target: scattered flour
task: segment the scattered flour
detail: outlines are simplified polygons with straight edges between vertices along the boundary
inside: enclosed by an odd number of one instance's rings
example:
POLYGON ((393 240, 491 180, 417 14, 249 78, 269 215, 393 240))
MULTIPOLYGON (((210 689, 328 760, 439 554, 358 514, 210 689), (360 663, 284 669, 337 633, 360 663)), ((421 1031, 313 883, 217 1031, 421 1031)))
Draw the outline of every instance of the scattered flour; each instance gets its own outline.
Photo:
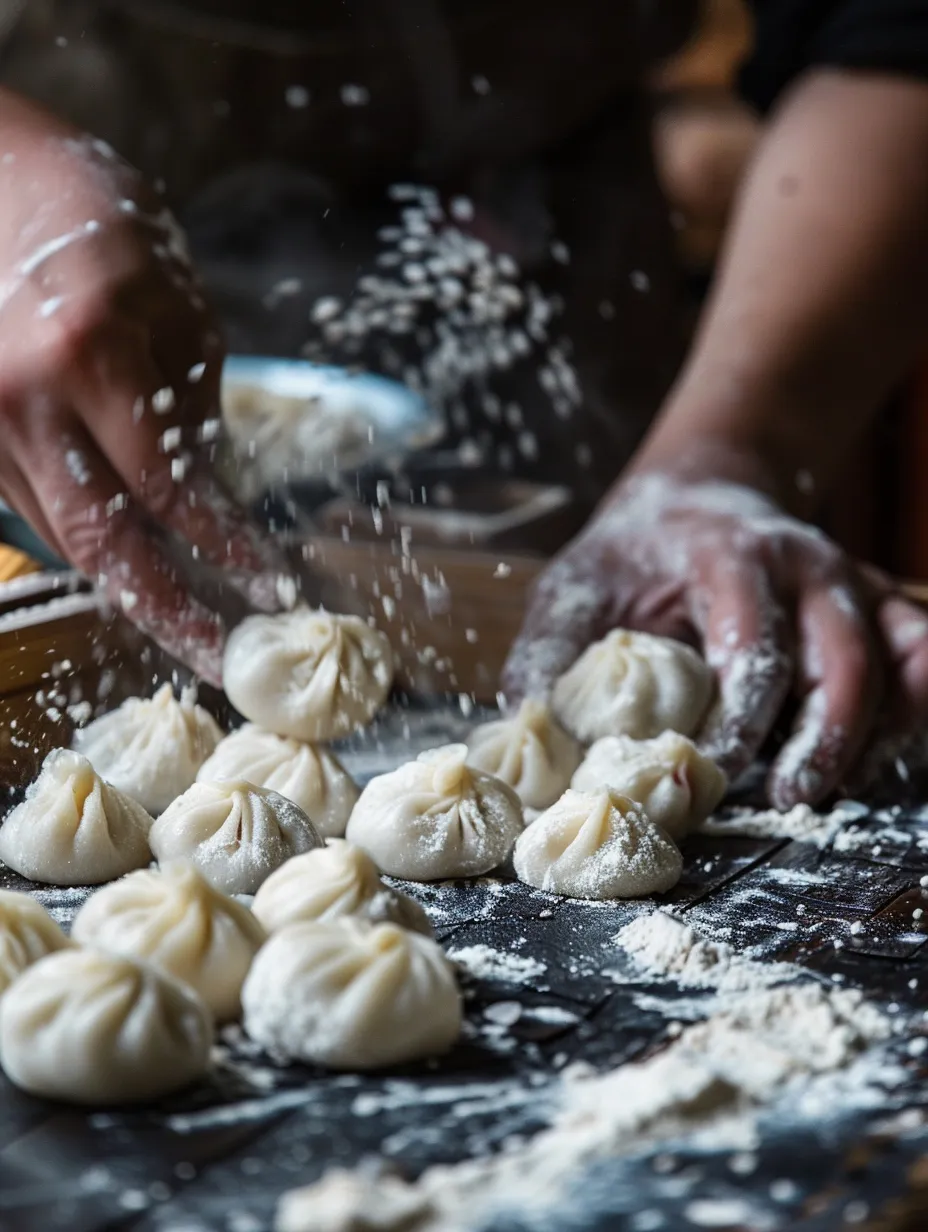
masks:
POLYGON ((838 834, 842 827, 860 814, 853 801, 845 806, 840 805, 828 814, 818 814, 805 804, 797 805, 785 813, 774 809, 759 811, 748 808, 735 810, 725 817, 711 817, 701 825, 700 831, 706 834, 793 840, 811 842, 822 848, 838 834))
POLYGON ((659 976, 671 977, 684 987, 710 989, 726 992, 739 992, 766 987, 795 975, 797 969, 786 964, 764 964, 741 957, 726 944, 703 938, 690 927, 665 912, 655 911, 637 917, 617 934, 615 939, 643 971, 659 976))
POLYGON ((330 1173, 317 1184, 285 1194, 278 1209, 277 1232, 388 1232, 460 1232, 479 1225, 493 1212, 508 1207, 523 1211, 550 1207, 588 1164, 650 1146, 678 1133, 710 1130, 735 1145, 749 1138, 758 1109, 780 1095, 793 1097, 816 1078, 852 1065, 868 1046, 890 1035, 889 1021, 856 991, 829 989, 813 982, 771 989, 753 989, 734 999, 724 1011, 686 1029, 666 1049, 647 1060, 595 1075, 585 1066, 561 1084, 561 1101, 550 1126, 531 1140, 508 1144, 498 1155, 429 1169, 412 1185, 392 1177, 375 1178, 363 1173, 330 1173))
POLYGON ((503 980, 510 983, 524 983, 534 978, 544 975, 547 969, 546 964, 531 957, 496 950, 489 946, 481 944, 447 950, 447 957, 465 968, 473 977, 494 980, 503 980))

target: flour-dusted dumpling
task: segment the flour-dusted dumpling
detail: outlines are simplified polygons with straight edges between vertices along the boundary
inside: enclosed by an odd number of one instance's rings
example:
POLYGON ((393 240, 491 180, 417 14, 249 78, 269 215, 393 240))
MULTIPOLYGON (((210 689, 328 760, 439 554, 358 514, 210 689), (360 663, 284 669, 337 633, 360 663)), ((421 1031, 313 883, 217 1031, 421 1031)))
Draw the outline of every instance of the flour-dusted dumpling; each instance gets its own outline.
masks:
POLYGON ((436 942, 387 922, 375 925, 349 917, 328 922, 299 922, 274 933, 255 959, 242 992, 246 1032, 258 1043, 288 1057, 340 1069, 372 1069, 445 1052, 458 1037, 461 1025, 461 1000, 453 970, 436 942))
POLYGON ((514 789, 527 808, 539 810, 547 808, 557 800, 570 783, 570 777, 582 760, 583 748, 557 724, 547 704, 526 698, 515 715, 477 727, 467 739, 469 764, 501 779, 514 789))
POLYGON ((637 739, 649 739, 668 729, 687 735, 694 734, 705 714, 713 692, 714 678, 705 661, 690 647, 671 639, 619 629, 589 647, 554 685, 552 697, 553 710, 566 729, 586 744, 608 735, 627 735, 637 739))
POLYGON ((239 779, 210 783, 196 783, 170 806, 152 826, 150 837, 151 850, 160 863, 177 859, 193 863, 210 883, 229 894, 254 893, 269 874, 293 856, 322 845, 323 840, 300 807, 276 793, 239 779))
POLYGON ((48 754, 37 779, 27 790, 25 800, 10 813, 0 828, 0 861, 30 880, 64 886, 97 884, 108 881, 151 862, 148 840, 152 819, 142 806, 102 780, 85 757, 68 749, 57 749, 48 754))
POLYGON ((261 924, 245 906, 215 888, 189 864, 174 861, 157 870, 138 870, 96 892, 79 910, 71 930, 72 939, 81 944, 145 960, 192 987, 201 996, 218 1022, 225 1022, 239 1016, 241 987, 254 956, 267 937, 261 924))
POLYGON ((572 897, 591 899, 634 898, 670 889, 679 879, 682 869, 682 855, 670 837, 649 819, 640 805, 612 790, 606 789, 592 794, 570 790, 524 831, 515 847, 514 866, 519 880, 543 890, 572 897))
POLYGON ((393 656, 387 637, 358 617, 332 614, 303 607, 280 615, 247 617, 229 636, 224 654, 223 683, 228 697, 244 716, 269 731, 306 741, 325 741, 341 737, 369 723, 385 701, 392 685, 394 669, 393 656))
POLYGON ((119 707, 74 734, 73 747, 89 759, 99 775, 112 785, 141 804, 151 815, 157 815, 194 782, 200 767, 222 738, 222 731, 210 714, 196 703, 195 688, 185 689, 177 701, 171 684, 165 683, 151 699, 130 698, 119 707))
POLYGON ((428 936, 432 935, 431 924, 421 906, 408 896, 383 884, 376 866, 367 854, 358 847, 344 840, 329 840, 327 845, 291 859, 270 875, 257 892, 251 909, 269 933, 299 921, 316 920, 326 922, 348 915, 375 923, 392 922, 428 936))
POLYGON ((571 780, 571 787, 581 791, 596 791, 609 787, 641 804, 652 822, 660 826, 676 840, 682 838, 708 817, 723 797, 727 784, 726 776, 710 759, 702 755, 691 740, 675 732, 667 731, 651 740, 639 741, 626 737, 604 737, 592 746, 571 780))
POLYGON ((207 1071, 214 1032, 208 1009, 192 989, 133 959, 87 949, 70 948, 42 958, 23 973, 0 1000, 0 1062, 10 1081, 33 1095, 83 1104, 115 1104, 153 1100, 187 1085, 207 1071))
POLYGON ((523 825, 522 806, 514 790, 500 780, 467 765, 467 745, 455 744, 428 751, 393 772, 374 778, 363 791, 348 823, 347 838, 369 853, 379 868, 390 875, 418 881, 425 881, 481 875, 500 865, 509 855, 523 825))
POLYGON ((360 793, 351 777, 335 756, 326 750, 308 743, 276 735, 249 723, 224 738, 199 772, 199 781, 216 781, 226 779, 242 779, 273 791, 293 801, 308 815, 323 837, 336 837, 344 834, 348 819, 360 793))
POLYGON ((30 965, 46 955, 68 946, 68 939, 46 910, 27 894, 0 890, 0 996, 4 993, 13 980, 30 965))

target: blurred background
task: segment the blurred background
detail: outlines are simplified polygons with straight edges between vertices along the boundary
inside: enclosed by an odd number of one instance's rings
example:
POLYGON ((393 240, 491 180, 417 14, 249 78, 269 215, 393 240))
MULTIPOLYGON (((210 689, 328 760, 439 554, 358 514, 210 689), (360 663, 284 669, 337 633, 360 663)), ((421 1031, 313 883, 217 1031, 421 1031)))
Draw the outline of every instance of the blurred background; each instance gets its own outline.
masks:
MULTIPOLYGON (((340 352, 323 340, 307 348, 305 322, 322 295, 341 293, 349 276, 306 220, 310 214, 328 217, 326 164, 317 176, 282 166, 299 141, 309 93, 297 85, 280 92, 280 56, 286 56, 295 81, 302 51, 298 45, 262 47, 268 67, 239 82, 234 55, 198 56, 198 30, 182 30, 166 3, 100 5, 78 0, 0 0, 0 79, 100 134, 150 174, 169 166, 168 191, 185 202, 182 214, 198 262, 230 334, 230 349, 259 354, 302 355, 384 371, 384 356, 340 352), (231 150, 266 159, 258 174, 226 170, 231 150), (270 97, 279 98, 273 151, 263 145, 270 97), (234 110, 230 101, 245 94, 251 106, 234 110), (187 99, 183 112, 171 106, 180 97, 187 99), (302 265, 291 256, 296 248, 305 254, 302 265), (297 206, 281 215, 281 200, 297 206)), ((702 0, 688 42, 668 57, 678 32, 657 30, 647 86, 651 98, 654 165, 666 200, 684 279, 684 331, 691 329, 722 245, 730 209, 764 122, 737 95, 737 74, 753 45, 750 18, 741 0, 702 0)), ((928 359, 923 372, 914 372, 858 449, 821 520, 826 529, 850 551, 908 579, 928 579, 928 359)), ((519 452, 518 424, 510 441, 500 430, 475 429, 466 405, 450 405, 444 450, 475 448, 471 462, 486 468, 503 457, 507 482, 565 484, 575 490, 574 512, 542 511, 537 537, 517 538, 509 545, 546 554, 580 524, 609 476, 593 474, 586 490, 589 456, 570 472, 558 432, 519 452)), ((669 333, 660 309, 660 275, 645 264, 652 289, 650 313, 617 311, 629 353, 645 357, 619 371, 626 421, 639 426, 657 403, 683 346, 676 339, 659 360, 652 339, 669 333)), ((384 219, 359 211, 345 215, 337 248, 361 251, 384 219)), ((8 519, 5 538, 27 548, 27 556, 7 555, 0 565, 0 576, 30 569, 30 542, 8 519)), ((339 85, 340 112, 363 113, 363 87, 339 85)), ((523 188, 506 186, 507 206, 520 235, 530 235, 534 221, 511 206, 523 188)), ((495 518, 510 498, 532 503, 538 494, 524 489, 494 498, 480 514, 495 518)), ((337 502, 327 505, 321 522, 333 534, 352 512, 337 502)), ((596 425, 574 420, 573 432, 589 431, 593 472, 598 454, 596 425)), ((314 91, 314 114, 327 116, 314 91)), ((403 376, 401 358, 390 375, 403 376)), ((389 114, 373 123, 396 123, 389 114)), ((363 126, 352 135, 364 141, 363 126)))

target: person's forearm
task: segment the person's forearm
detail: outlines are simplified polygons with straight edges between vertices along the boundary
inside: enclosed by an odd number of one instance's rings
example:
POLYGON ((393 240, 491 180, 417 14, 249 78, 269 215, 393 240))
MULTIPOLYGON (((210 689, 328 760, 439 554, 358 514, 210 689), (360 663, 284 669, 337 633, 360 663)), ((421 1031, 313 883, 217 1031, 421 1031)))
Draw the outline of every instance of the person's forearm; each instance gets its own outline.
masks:
POLYGON ((768 491, 796 511, 809 514, 833 478, 856 435, 928 348, 928 84, 871 75, 820 71, 800 82, 775 118, 746 181, 716 283, 689 358, 665 408, 632 463, 631 474, 660 469, 745 482, 768 491))

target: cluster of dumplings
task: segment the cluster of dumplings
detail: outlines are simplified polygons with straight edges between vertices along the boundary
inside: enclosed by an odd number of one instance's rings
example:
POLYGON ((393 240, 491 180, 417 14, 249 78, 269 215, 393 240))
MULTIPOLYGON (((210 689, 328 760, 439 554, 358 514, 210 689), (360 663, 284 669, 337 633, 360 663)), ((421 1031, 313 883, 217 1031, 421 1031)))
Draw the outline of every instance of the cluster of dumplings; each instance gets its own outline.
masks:
POLYGON ((13 1082, 36 1094, 91 1104, 151 1099, 186 1085, 207 1069, 216 1025, 241 1019, 250 1037, 278 1057, 339 1068, 369 1069, 438 1053, 453 1045, 462 1024, 457 980, 420 905, 384 882, 381 873, 418 882, 483 875, 511 862, 519 879, 552 893, 596 899, 640 896, 671 888, 683 867, 677 841, 709 814, 725 792, 725 778, 691 741, 711 700, 712 674, 693 650, 668 640, 618 630, 588 650, 557 683, 549 704, 527 699, 515 714, 476 728, 466 743, 434 749, 359 788, 326 744, 372 722, 394 680, 392 653, 384 635, 357 618, 299 608, 284 616, 251 616, 229 637, 223 665, 226 693, 248 722, 227 736, 191 696, 164 686, 150 700, 133 699, 77 734, 74 749, 51 752, 25 799, 0 826, 0 860, 27 878, 59 885, 105 884, 79 909, 69 939, 28 895, 0 894, 0 1063, 13 1082))

